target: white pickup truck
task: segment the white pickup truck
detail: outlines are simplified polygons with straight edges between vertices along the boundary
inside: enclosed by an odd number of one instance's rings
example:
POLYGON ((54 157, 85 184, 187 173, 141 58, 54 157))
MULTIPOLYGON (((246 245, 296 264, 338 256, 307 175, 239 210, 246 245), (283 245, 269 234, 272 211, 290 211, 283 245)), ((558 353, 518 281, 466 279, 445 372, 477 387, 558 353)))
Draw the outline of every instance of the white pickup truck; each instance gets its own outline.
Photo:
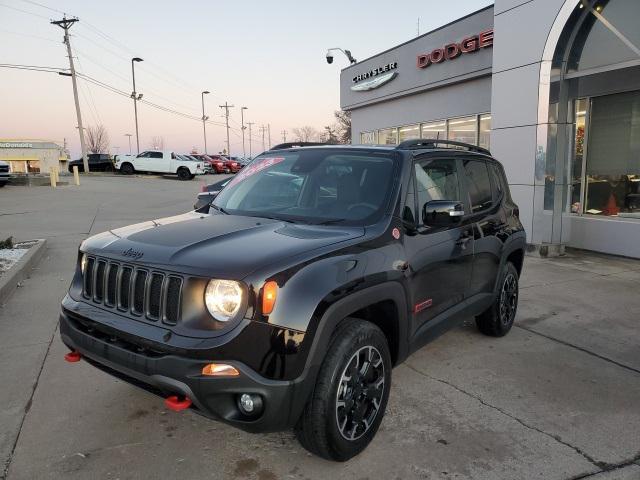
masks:
POLYGON ((115 169, 124 174, 132 174, 135 172, 146 172, 170 174, 176 174, 180 180, 189 180, 198 175, 205 173, 204 166, 202 162, 184 160, 174 152, 170 151, 147 150, 135 156, 129 155, 118 155, 115 162, 115 169))

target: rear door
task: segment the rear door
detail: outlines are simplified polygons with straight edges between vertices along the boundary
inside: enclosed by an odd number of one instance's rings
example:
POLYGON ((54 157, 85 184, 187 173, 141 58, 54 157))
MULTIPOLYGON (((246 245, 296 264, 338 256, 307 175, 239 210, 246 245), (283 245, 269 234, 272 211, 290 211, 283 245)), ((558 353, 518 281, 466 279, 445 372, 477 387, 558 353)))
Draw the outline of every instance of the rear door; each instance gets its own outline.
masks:
POLYGON ((170 154, 158 151, 150 151, 148 160, 149 162, 149 166, 148 171, 162 173, 170 173, 170 154))
POLYGON ((414 219, 416 226, 415 233, 404 235, 404 244, 409 266, 408 269, 414 332, 448 309, 464 300, 467 293, 474 252, 472 226, 463 220, 450 226, 432 227, 426 226, 422 214, 424 205, 431 200, 445 200, 458 201, 464 204, 463 192, 460 181, 460 162, 453 156, 436 158, 432 156, 415 159, 412 182, 407 196, 404 217, 414 219))
POLYGON ((493 292, 500 266, 500 262, 503 249, 503 243, 506 238, 506 217, 502 205, 502 198, 505 193, 499 182, 493 161, 477 157, 473 158, 469 157, 462 160, 467 192, 471 210, 469 217, 473 222, 474 248, 475 253, 471 278, 470 295, 493 292))

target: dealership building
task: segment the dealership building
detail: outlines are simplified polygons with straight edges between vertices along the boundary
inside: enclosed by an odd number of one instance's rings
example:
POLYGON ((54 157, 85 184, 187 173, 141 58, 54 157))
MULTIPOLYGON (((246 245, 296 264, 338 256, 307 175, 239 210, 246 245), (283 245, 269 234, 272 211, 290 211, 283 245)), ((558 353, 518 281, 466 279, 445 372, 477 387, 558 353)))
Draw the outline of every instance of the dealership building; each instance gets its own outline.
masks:
POLYGON ((566 246, 640 258, 640 0, 497 0, 495 4, 341 70, 341 107, 352 112, 352 144, 396 144, 405 140, 420 138, 457 140, 485 147, 504 164, 512 195, 518 206, 532 251, 545 255, 558 254, 566 246))
POLYGON ((51 167, 57 167, 63 172, 67 170, 68 162, 68 154, 63 146, 58 145, 56 142, 47 140, 23 139, 0 139, 0 160, 9 163, 11 173, 16 174, 49 173, 51 167))

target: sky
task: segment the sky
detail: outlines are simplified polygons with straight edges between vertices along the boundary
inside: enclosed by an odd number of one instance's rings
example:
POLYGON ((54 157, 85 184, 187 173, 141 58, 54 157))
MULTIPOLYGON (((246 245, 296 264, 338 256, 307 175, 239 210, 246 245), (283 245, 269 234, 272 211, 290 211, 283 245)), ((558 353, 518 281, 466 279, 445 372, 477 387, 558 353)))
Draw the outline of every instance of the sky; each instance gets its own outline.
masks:
MULTIPOLYGON (((226 139, 222 103, 230 103, 231 154, 242 155, 240 106, 246 106, 244 122, 252 122, 252 154, 262 151, 261 125, 270 125, 272 145, 283 140, 283 130, 291 141, 293 128, 309 125, 320 129, 335 122, 333 114, 339 107, 339 73, 349 63, 343 56, 336 56, 333 65, 326 64, 325 54, 328 47, 348 48, 359 61, 417 36, 419 22, 421 34, 493 3, 485 0, 460 0, 445 2, 435 0, 371 1, 326 0, 319 2, 284 0, 260 1, 184 0, 176 1, 0 0, 0 63, 69 68, 61 29, 48 21, 62 18, 62 12, 80 19, 70 30, 77 71, 126 93, 132 92, 130 59, 135 56, 145 59, 136 65, 136 88, 147 101, 199 119, 202 115, 201 92, 206 89, 205 110, 212 123, 207 125, 208 153, 223 151, 226 139)), ((50 139, 62 143, 65 139, 74 159, 81 155, 71 78, 50 73, 0 68, 0 138, 50 139)), ((79 78, 80 102, 84 126, 103 124, 109 134, 112 154, 129 152, 127 133, 136 134, 132 100, 79 78)), ((185 153, 193 148, 204 152, 202 122, 138 103, 140 150, 148 148, 153 137, 163 137, 166 149, 185 153)), ((249 154, 248 129, 245 154, 249 154)), ((135 135, 131 141, 135 154, 135 135)))

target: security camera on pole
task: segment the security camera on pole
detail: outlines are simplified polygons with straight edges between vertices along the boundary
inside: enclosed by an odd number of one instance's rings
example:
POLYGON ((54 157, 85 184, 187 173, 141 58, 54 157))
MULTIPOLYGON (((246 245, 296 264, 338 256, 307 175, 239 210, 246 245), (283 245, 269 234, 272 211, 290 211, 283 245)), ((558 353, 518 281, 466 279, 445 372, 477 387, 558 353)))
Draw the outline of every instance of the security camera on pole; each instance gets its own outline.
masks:
POLYGON ((327 50, 326 56, 326 60, 328 64, 332 64, 334 59, 334 57, 332 53, 332 51, 339 51, 343 53, 348 59, 351 64, 353 64, 357 63, 357 60, 352 56, 351 51, 340 48, 334 47, 336 48, 331 48, 327 50))

